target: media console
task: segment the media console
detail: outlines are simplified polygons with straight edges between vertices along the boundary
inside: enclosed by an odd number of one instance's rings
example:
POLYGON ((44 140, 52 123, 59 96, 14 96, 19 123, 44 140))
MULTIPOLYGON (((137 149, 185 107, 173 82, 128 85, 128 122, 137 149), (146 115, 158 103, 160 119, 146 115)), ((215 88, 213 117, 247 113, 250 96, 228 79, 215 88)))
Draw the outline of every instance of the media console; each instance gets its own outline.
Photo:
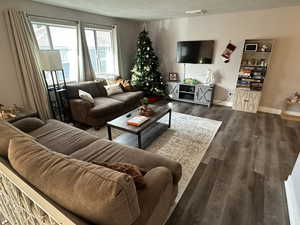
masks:
POLYGON ((204 105, 206 105, 210 108, 213 103, 214 89, 214 85, 212 84, 208 85, 204 84, 200 84, 194 85, 190 84, 173 82, 168 82, 169 97, 174 100, 192 103, 204 105))

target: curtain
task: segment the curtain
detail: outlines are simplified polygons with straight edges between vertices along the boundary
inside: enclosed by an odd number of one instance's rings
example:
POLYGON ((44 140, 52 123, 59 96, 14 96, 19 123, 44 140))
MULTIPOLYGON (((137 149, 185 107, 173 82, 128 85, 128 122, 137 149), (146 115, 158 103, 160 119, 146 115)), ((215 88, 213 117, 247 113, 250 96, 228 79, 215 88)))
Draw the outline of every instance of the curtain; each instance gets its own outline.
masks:
POLYGON ((39 65, 39 51, 37 43, 32 26, 25 12, 13 9, 9 9, 4 11, 4 15, 6 23, 10 41, 19 83, 20 88, 23 96, 24 107, 30 109, 37 111, 41 119, 46 120, 50 118, 51 116, 49 109, 48 99, 47 95, 47 91, 44 85, 42 76, 42 72, 39 65))
POLYGON ((78 26, 78 30, 79 36, 78 34, 79 52, 79 81, 92 81, 96 80, 96 78, 95 73, 93 69, 89 51, 86 38, 84 27, 79 23, 78 26))
POLYGON ((127 77, 124 73, 123 63, 122 50, 120 42, 120 38, 118 32, 118 28, 115 24, 113 31, 113 36, 114 40, 113 40, 115 48, 114 50, 115 60, 115 69, 116 69, 115 73, 119 75, 123 78, 126 79, 127 77))

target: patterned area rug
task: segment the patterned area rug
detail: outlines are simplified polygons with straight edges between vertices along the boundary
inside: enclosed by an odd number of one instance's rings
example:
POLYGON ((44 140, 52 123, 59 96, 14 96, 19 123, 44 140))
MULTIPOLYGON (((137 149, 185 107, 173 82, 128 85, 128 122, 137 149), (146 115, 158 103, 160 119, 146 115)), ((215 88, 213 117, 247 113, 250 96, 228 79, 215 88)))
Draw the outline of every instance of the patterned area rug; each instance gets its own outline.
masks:
MULTIPOLYGON (((192 177, 200 162, 222 123, 223 122, 193 116, 174 112, 172 112, 172 124, 171 128, 167 130, 153 142, 150 146, 145 149, 147 151, 152 152, 177 161, 182 165, 183 171, 182 178, 179 184, 179 192, 176 201, 177 204, 192 177)), ((88 132, 101 138, 107 139, 107 129, 104 127, 98 131, 92 128, 88 130, 88 132)), ((112 133, 113 139, 117 137, 124 132, 112 128, 112 133)), ((168 116, 164 116, 159 122, 168 124, 168 116)))

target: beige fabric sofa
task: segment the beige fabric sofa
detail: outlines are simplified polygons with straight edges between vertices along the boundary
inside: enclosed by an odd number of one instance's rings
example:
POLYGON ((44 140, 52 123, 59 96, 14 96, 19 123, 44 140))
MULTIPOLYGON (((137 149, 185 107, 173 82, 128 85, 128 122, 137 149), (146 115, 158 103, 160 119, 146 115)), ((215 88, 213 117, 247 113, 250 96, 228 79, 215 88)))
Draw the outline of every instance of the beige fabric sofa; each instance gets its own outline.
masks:
POLYGON ((22 224, 22 220, 34 221, 30 224, 87 224, 110 225, 158 225, 163 224, 167 216, 177 194, 177 186, 181 176, 181 165, 174 161, 136 148, 132 148, 95 137, 81 130, 55 120, 50 120, 45 123, 37 119, 28 118, 17 122, 14 124, 18 129, 7 123, 0 122, 0 179, 2 202, 0 208, 5 217, 13 224, 22 224), (134 164, 148 171, 144 177, 146 184, 146 189, 136 190, 133 180, 130 176, 90 163, 94 161, 103 162, 125 162, 134 164), (15 213, 23 207, 23 213, 15 213), (20 217, 19 221, 15 217, 20 217))

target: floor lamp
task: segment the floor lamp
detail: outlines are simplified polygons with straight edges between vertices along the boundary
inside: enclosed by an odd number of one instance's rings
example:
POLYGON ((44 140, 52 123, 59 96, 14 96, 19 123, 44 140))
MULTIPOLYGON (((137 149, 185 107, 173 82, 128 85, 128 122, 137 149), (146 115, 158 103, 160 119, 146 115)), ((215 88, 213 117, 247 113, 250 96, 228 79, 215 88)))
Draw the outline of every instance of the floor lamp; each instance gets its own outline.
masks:
POLYGON ((63 104, 62 95, 66 93, 66 84, 65 77, 59 50, 40 50, 40 63, 44 78, 45 83, 48 93, 49 101, 53 116, 56 120, 58 116, 61 121, 65 121, 65 116, 63 104), (58 74, 60 71, 62 75, 62 79, 59 79, 58 74), (54 101, 52 100, 54 96, 54 101))

